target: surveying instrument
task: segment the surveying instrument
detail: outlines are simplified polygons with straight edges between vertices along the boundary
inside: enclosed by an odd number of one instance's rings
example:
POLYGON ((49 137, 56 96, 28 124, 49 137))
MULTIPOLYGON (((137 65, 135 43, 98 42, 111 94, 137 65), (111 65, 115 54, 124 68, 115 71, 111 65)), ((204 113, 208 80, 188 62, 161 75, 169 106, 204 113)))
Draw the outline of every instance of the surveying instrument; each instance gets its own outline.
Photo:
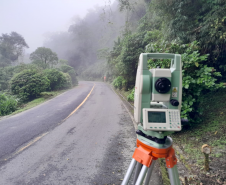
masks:
POLYGON ((182 100, 182 72, 181 55, 177 54, 155 53, 143 53, 140 54, 136 77, 134 100, 134 117, 135 121, 138 125, 137 136, 137 147, 134 152, 131 162, 123 181, 121 185, 127 185, 134 170, 133 181, 133 185, 142 185, 145 178, 144 184, 148 185, 153 171, 155 162, 159 158, 165 158, 171 185, 180 185, 180 182, 177 167, 177 161, 174 150, 172 147, 172 139, 166 136, 176 131, 181 131, 181 122, 180 115, 182 100), (170 69, 155 68, 150 70, 148 68, 148 59, 171 59, 171 65, 170 69))

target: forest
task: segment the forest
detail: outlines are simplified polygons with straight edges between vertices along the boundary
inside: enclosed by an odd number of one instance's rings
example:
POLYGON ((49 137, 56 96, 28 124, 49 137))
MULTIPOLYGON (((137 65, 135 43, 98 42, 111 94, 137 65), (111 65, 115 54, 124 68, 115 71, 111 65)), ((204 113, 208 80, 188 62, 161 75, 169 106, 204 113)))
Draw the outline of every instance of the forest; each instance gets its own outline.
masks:
MULTIPOLYGON (((225 87, 226 63, 226 0, 220 0, 129 0, 118 0, 108 5, 91 9, 84 18, 75 17, 67 32, 56 32, 49 35, 44 44, 44 47, 37 48, 37 50, 30 54, 31 64, 15 64, 23 54, 23 49, 29 47, 24 38, 19 34, 15 32, 8 34, 3 34, 0 38, 0 90, 5 93, 1 95, 2 99, 10 99, 12 102, 14 94, 21 100, 35 99, 42 91, 60 89, 64 86, 70 86, 71 83, 77 84, 76 75, 85 80, 102 80, 105 75, 108 82, 112 83, 114 87, 129 92, 128 100, 133 101, 133 97, 137 64, 140 53, 177 53, 182 55, 183 67, 183 102, 181 116, 188 119, 191 122, 199 122, 199 115, 203 112, 199 107, 202 95, 225 87), (18 84, 20 76, 37 76, 43 73, 46 78, 39 81, 42 86, 46 88, 32 91, 27 93, 22 84, 18 84), (64 79, 58 81, 65 81, 65 83, 59 84, 55 87, 51 84, 50 73, 56 73, 64 79)), ((165 60, 149 60, 149 69, 158 66, 164 68, 170 67, 169 61, 165 60)))
MULTIPOLYGON (((183 101, 181 117, 189 119, 190 123, 199 122, 202 111, 199 107, 202 95, 225 87, 226 77, 226 0, 220 0, 144 0, 119 0, 114 2, 112 6, 107 6, 91 10, 84 19, 76 19, 74 24, 70 26, 67 33, 55 33, 46 41, 45 45, 58 53, 61 58, 66 58, 71 66, 73 66, 81 78, 87 80, 99 80, 106 76, 108 81, 116 88, 131 92, 127 99, 133 101, 133 97, 137 65, 140 53, 177 53, 182 55, 183 69, 183 101)), ((149 69, 160 65, 163 69, 169 67, 169 61, 165 60, 149 60, 149 69)))

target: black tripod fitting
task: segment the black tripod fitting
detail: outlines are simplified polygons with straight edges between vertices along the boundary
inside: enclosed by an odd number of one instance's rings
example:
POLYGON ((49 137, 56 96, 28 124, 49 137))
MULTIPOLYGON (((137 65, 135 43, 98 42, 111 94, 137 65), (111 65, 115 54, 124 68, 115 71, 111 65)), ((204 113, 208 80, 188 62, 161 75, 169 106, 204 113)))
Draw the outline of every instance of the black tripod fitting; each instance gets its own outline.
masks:
POLYGON ((166 136, 163 138, 159 138, 151 136, 149 136, 145 134, 140 130, 137 130, 136 132, 137 134, 146 138, 159 144, 165 144, 165 143, 167 136, 166 136))

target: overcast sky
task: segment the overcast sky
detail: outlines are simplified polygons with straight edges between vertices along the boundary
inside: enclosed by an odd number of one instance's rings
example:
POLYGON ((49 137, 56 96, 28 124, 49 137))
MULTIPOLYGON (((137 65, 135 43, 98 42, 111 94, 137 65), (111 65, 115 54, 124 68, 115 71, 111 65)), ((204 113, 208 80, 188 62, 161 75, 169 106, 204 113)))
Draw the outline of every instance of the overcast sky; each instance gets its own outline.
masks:
POLYGON ((49 32, 67 31, 69 26, 72 22, 72 18, 78 15, 81 18, 85 16, 89 9, 91 9, 96 6, 109 6, 113 0, 0 0, 0 35, 3 33, 9 33, 14 31, 22 35, 25 39, 30 48, 25 51, 31 53, 38 47, 42 46, 44 39, 44 35, 49 32))

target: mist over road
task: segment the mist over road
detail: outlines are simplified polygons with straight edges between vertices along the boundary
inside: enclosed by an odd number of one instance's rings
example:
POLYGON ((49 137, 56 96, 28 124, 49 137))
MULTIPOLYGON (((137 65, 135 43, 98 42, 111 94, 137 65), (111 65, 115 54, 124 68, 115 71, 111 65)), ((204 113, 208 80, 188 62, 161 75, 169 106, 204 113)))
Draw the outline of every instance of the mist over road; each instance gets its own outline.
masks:
POLYGON ((109 86, 101 82, 80 82, 79 86, 39 106, 25 112, 0 121, 0 137, 1 141, 0 146, 1 163, 0 170, 1 175, 0 184, 8 185, 19 184, 76 184, 80 185, 91 184, 121 184, 123 178, 130 162, 135 146, 136 137, 132 121, 124 107, 119 97, 113 92, 109 86), (95 83, 95 87, 90 95, 83 105, 71 116, 63 122, 62 122, 87 96, 95 83), (19 150, 18 154, 8 158, 13 153, 19 150), (29 144, 30 140, 35 142, 29 144), (30 146, 26 148, 23 146, 30 146))

